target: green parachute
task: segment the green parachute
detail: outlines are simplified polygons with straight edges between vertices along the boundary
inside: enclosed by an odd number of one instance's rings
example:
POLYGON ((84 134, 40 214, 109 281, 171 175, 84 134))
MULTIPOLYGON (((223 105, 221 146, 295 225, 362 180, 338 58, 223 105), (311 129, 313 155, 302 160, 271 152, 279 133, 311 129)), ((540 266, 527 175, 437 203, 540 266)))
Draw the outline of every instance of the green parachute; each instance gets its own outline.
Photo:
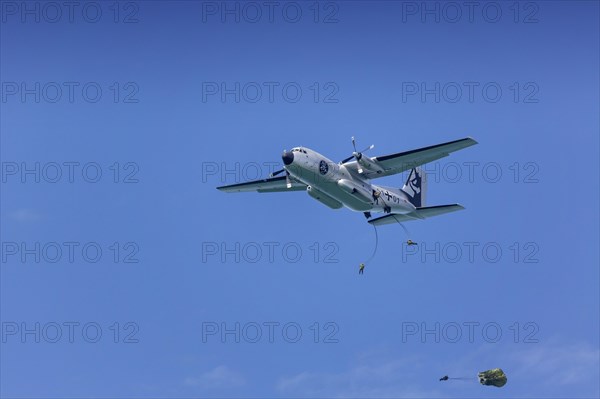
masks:
POLYGON ((507 377, 501 368, 497 368, 481 372, 478 374, 479 382, 483 385, 492 385, 498 387, 503 387, 507 381, 507 377))
MULTIPOLYGON (((507 377, 501 368, 496 368, 478 373, 478 377, 480 384, 490 386, 503 387, 507 381, 507 377)), ((440 381, 457 380, 473 380, 473 377, 450 377, 446 375, 439 379, 440 381)))

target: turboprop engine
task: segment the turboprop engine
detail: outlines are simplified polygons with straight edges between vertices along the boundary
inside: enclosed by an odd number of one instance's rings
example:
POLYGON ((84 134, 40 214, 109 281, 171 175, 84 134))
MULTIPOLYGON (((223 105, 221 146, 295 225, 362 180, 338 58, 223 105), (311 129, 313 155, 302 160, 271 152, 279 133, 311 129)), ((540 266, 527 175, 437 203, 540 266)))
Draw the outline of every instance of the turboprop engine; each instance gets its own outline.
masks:
POLYGON ((360 152, 356 150, 356 144, 355 139, 356 138, 352 137, 352 143, 354 151, 351 156, 345 159, 341 162, 342 164, 348 161, 353 158, 355 158, 357 162, 358 166, 357 170, 361 175, 363 172, 363 168, 369 171, 375 172, 379 174, 385 170, 381 167, 374 161, 370 158, 363 155, 363 153, 375 147, 371 145, 360 152))
POLYGON ((353 153, 354 157, 356 158, 357 162, 360 166, 358 170, 360 172, 358 173, 363 173, 363 169, 367 169, 366 170, 375 172, 379 174, 383 172, 385 170, 382 168, 369 158, 370 157, 365 156, 361 153, 353 153))

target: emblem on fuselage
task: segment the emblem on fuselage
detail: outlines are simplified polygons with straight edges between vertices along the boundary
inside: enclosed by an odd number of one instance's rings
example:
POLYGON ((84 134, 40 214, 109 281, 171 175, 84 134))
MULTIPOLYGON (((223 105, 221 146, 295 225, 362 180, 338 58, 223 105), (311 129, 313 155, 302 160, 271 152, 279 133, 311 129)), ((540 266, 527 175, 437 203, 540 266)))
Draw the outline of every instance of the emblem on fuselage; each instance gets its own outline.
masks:
POLYGON ((325 161, 323 160, 321 160, 319 164, 319 172, 323 175, 324 175, 328 172, 329 168, 329 167, 325 161))

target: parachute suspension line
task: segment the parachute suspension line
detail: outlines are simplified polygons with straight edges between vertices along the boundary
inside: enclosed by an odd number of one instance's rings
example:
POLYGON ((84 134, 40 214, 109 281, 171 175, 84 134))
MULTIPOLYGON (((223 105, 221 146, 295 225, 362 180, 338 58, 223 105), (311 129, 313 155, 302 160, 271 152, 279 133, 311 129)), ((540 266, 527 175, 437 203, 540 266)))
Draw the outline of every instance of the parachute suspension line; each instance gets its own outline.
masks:
MULTIPOLYGON (((410 238, 410 234, 407 229, 398 219, 395 214, 391 213, 390 213, 391 215, 398 223, 403 229, 405 232, 407 236, 407 240, 408 239, 410 238)), ((387 206, 386 202, 382 199, 384 198, 380 198, 384 205, 387 206)))
POLYGON ((445 376, 441 378, 440 377, 440 381, 454 380, 463 381, 476 381, 477 379, 473 377, 451 377, 445 376))
POLYGON ((407 228, 398 220, 395 214, 392 214, 392 215, 394 218, 403 229, 407 236, 407 238, 410 238, 410 233, 409 233, 407 228))
POLYGON ((365 263, 366 264, 370 263, 374 258, 376 254, 378 247, 378 234, 376 225, 373 224, 373 226, 375 234, 375 245, 373 253, 371 256, 365 263))

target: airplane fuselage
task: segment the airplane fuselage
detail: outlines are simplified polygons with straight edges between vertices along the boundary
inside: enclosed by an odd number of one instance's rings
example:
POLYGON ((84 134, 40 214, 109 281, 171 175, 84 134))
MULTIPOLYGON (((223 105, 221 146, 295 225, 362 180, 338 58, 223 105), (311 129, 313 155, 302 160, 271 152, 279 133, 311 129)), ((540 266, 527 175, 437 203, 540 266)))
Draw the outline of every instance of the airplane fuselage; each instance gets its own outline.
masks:
MULTIPOLYGON (((413 212, 416 208, 409 200, 406 194, 401 189, 376 185, 356 171, 350 170, 343 165, 332 161, 324 156, 308 148, 302 147, 297 147, 283 154, 284 167, 291 177, 307 185, 307 194, 332 208, 337 209, 343 206, 354 211, 365 212, 382 212, 400 214, 413 212)), ((369 165, 369 160, 365 158, 364 163, 366 167, 377 167, 377 165, 369 165)))

